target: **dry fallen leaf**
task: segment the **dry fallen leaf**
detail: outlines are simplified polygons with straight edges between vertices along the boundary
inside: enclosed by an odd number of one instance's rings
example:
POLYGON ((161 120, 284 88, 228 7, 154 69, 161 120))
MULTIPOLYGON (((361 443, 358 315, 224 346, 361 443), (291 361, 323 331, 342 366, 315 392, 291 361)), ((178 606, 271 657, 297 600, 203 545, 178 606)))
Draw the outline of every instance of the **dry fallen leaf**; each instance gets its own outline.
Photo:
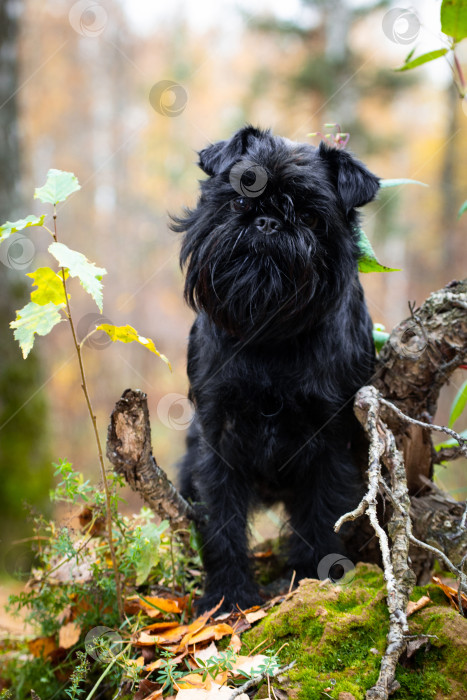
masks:
MULTIPOLYGON (((459 606, 458 593, 457 589, 451 587, 443 583, 439 577, 433 576, 431 581, 437 585, 444 592, 452 606, 457 610, 459 610, 459 606)), ((461 592, 462 605, 464 613, 467 613, 467 596, 461 592)))
POLYGON ((74 622, 69 622, 61 627, 59 633, 59 646, 64 649, 68 649, 75 645, 79 639, 81 631, 81 627, 74 622))
POLYGON ((267 613, 262 609, 256 610, 258 611, 247 613, 246 612, 245 617, 250 624, 252 624, 263 618, 267 616, 267 613))
POLYGON ((262 654, 257 654, 253 656, 238 656, 236 662, 233 664, 232 673, 236 675, 241 675, 240 672, 243 671, 248 674, 252 674, 252 671, 256 669, 267 661, 268 657, 262 654))
MULTIPOLYGON (((208 620, 212 615, 220 606, 222 602, 221 600, 216 607, 197 618, 190 625, 178 625, 174 627, 167 626, 163 634, 149 635, 147 629, 158 629, 151 625, 141 631, 136 633, 133 637, 133 644, 140 646, 148 646, 156 644, 167 647, 181 642, 178 646, 171 646, 171 651, 181 651, 185 649, 191 637, 199 633, 205 627, 208 620)), ((137 595, 132 598, 138 598, 137 595)))
POLYGON ((57 649, 57 645, 54 636, 50 636, 48 637, 40 637, 29 641, 28 644, 29 651, 33 654, 33 656, 38 658, 43 657, 45 658, 50 655, 57 649))
POLYGON ((188 637, 184 644, 189 645, 193 645, 214 639, 214 640, 218 640, 227 635, 232 635, 234 632, 233 628, 229 625, 225 623, 220 623, 215 625, 211 625, 204 628, 199 632, 188 637))
POLYGON ((421 609, 427 605, 431 602, 430 596, 421 596, 417 602, 409 601, 407 605, 407 611, 406 609, 407 616, 409 616, 421 609))
POLYGON ((217 656, 219 652, 218 651, 215 643, 211 642, 209 646, 205 648, 200 650, 196 650, 193 655, 196 660, 200 660, 205 661, 214 656, 217 656))
POLYGON ((230 645, 229 645, 234 652, 234 653, 238 654, 242 646, 242 642, 240 638, 237 634, 233 634, 231 640, 230 645))
POLYGON ((160 688, 160 684, 155 683, 147 679, 144 679, 140 682, 138 690, 134 696, 132 700, 155 700, 155 698, 162 697, 162 691, 160 688))
MULTIPOLYGON (((167 660, 160 658, 148 664, 144 667, 144 671, 148 673, 148 674, 157 669, 161 667, 167 660)), ((186 652, 178 656, 171 659, 172 663, 176 665, 186 656, 186 652)))
POLYGON ((125 611, 129 614, 134 614, 141 610, 151 618, 158 617, 165 613, 181 613, 186 607, 189 596, 185 596, 180 598, 166 598, 151 596, 145 596, 144 599, 137 595, 128 597, 125 601, 125 611))

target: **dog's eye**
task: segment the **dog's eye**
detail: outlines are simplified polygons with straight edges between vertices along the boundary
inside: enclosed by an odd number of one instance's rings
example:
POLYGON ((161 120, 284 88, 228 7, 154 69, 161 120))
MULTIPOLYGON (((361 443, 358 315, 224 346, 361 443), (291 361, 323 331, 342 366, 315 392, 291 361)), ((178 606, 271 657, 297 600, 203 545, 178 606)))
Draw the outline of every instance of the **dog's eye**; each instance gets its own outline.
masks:
POLYGON ((250 210, 252 205, 251 201, 245 197, 239 197, 231 201, 230 206, 232 211, 239 213, 244 213, 250 210))
POLYGON ((317 215, 313 214, 309 213, 311 214, 306 214, 301 217, 306 226, 307 226, 311 229, 316 229, 318 226, 319 222, 319 218, 317 215))

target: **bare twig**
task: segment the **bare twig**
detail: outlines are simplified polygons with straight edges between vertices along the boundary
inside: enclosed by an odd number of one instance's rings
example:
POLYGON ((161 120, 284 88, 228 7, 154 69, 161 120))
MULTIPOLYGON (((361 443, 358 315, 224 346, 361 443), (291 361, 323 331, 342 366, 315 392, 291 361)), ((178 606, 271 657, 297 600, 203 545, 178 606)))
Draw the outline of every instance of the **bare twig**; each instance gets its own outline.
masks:
POLYGON ((386 406, 402 420, 405 422, 436 432, 441 432, 449 435, 459 443, 459 448, 463 455, 467 457, 467 439, 463 438, 455 431, 445 426, 440 426, 413 419, 405 414, 391 402, 379 396, 379 402, 386 406))
POLYGON ((292 661, 291 663, 279 669, 275 673, 271 674, 266 671, 261 674, 250 679, 244 684, 238 688, 234 690, 232 694, 230 695, 229 700, 233 700, 237 697, 241 695, 251 688, 254 687, 267 678, 273 678, 278 676, 286 672, 292 668, 296 663, 296 661, 292 661))

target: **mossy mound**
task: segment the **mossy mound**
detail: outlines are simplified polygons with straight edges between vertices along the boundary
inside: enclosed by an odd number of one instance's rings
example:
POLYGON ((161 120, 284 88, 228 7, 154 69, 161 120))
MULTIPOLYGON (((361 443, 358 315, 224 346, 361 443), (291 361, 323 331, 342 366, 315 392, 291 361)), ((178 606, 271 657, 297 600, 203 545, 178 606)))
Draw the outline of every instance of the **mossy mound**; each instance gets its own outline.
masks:
MULTIPOLYGON (((358 564, 354 573, 355 577, 344 586, 312 580, 304 580, 290 599, 274 610, 256 627, 245 633, 241 639, 250 651, 264 640, 274 643, 269 648, 276 651, 283 647, 279 657, 286 664, 296 659, 296 665, 279 684, 289 697, 299 700, 321 700, 326 696, 342 700, 364 700, 366 692, 377 680, 382 655, 385 649, 389 620, 385 599, 386 591, 382 572, 377 566, 358 564)), ((422 595, 429 595, 434 603, 410 617, 410 635, 436 635, 429 638, 429 644, 421 648, 399 666, 397 677, 401 687, 392 697, 396 700, 440 700, 444 698, 463 700, 467 697, 467 621, 445 603, 443 593, 432 585, 415 589, 413 597, 416 601, 422 595)))

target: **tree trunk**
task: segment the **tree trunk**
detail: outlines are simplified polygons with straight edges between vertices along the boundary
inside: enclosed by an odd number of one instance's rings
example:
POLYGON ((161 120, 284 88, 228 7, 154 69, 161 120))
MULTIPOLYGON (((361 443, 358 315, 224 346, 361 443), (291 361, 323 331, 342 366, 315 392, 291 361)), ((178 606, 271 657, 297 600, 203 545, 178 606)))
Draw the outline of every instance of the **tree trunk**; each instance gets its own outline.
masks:
MULTIPOLYGON (((17 506, 25 502, 39 507, 45 513, 50 510, 48 494, 52 472, 49 465, 47 442, 47 423, 46 406, 42 393, 37 393, 43 381, 37 355, 33 352, 26 362, 22 359, 18 345, 9 330, 0 332, 0 472, 2 476, 2 487, 0 491, 0 530, 2 534, 0 546, 3 555, 0 559, 10 574, 18 570, 18 561, 26 559, 25 545, 12 548, 9 543, 30 533, 30 524, 26 522, 23 509, 17 506)), ((19 0, 9 0, 0 4, 0 222, 13 221, 27 214, 22 208, 21 185, 21 167, 17 96, 19 91, 18 68, 18 23, 23 7, 19 0)), ((16 233, 0 246, 0 328, 6 329, 15 316, 15 310, 26 304, 25 272, 29 271, 35 252, 33 237, 16 233)))

